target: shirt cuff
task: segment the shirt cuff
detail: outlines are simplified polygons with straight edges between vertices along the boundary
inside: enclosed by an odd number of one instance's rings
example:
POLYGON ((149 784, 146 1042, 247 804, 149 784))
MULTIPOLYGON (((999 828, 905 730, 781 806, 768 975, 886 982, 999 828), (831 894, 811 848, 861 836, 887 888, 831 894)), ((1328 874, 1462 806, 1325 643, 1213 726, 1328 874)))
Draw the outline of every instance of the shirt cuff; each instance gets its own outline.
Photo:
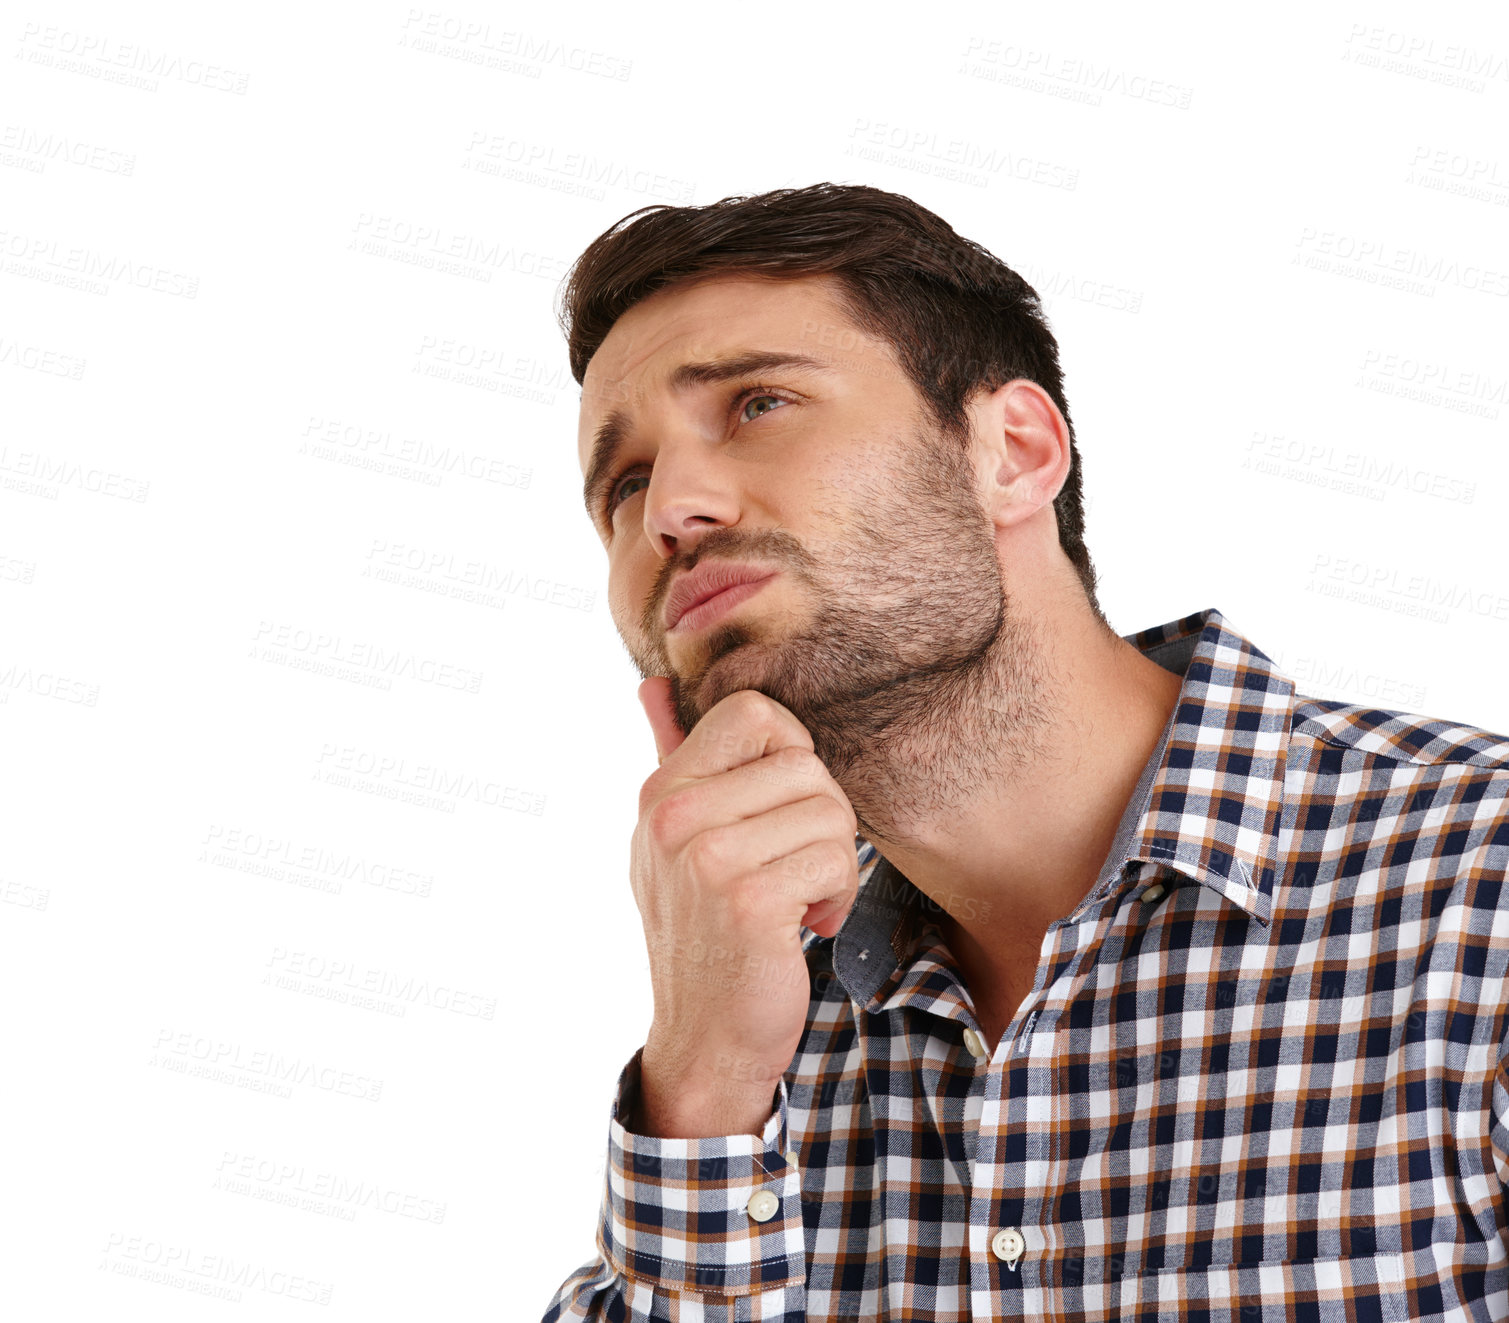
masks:
POLYGON ((805 1281, 805 1245, 798 1169, 786 1160, 787 1100, 784 1078, 778 1084, 776 1108, 757 1137, 751 1134, 681 1139, 645 1137, 627 1131, 620 1118, 628 1117, 638 1092, 641 1053, 636 1053, 621 1074, 610 1120, 608 1178, 599 1230, 599 1250, 620 1275, 668 1290, 738 1297, 805 1281))

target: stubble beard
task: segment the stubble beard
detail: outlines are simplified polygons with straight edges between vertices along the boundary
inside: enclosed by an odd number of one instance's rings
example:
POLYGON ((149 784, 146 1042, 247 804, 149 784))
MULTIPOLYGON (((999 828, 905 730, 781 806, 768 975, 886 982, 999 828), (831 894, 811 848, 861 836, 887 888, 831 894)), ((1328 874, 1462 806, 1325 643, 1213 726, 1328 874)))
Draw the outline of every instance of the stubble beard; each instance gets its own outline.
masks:
POLYGON ((866 838, 909 843, 922 825, 961 811, 991 782, 1001 783, 1041 753, 1036 737, 1045 729, 1050 692, 1038 639, 1004 592, 991 523, 972 490, 973 474, 956 442, 919 436, 901 447, 903 458, 896 467, 858 484, 848 515, 818 510, 819 522, 847 531, 819 560, 782 530, 715 529, 698 544, 698 558, 756 559, 780 565, 812 607, 811 616, 792 634, 770 636, 760 623, 715 625, 704 633, 697 663, 681 674, 671 665, 659 632, 653 656, 634 655, 643 675, 670 675, 672 704, 682 731, 689 731, 721 698, 746 687, 764 693, 790 710, 810 733, 816 753, 848 797, 866 838))

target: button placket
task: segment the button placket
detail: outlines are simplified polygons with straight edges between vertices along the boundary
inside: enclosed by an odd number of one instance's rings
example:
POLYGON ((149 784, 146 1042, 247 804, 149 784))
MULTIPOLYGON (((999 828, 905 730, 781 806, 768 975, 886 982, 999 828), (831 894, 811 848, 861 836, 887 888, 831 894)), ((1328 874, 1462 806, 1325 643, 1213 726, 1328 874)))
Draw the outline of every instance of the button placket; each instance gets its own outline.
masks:
POLYGON ((1015 1039, 1015 1051, 1019 1054, 1026 1051, 1030 1044, 1031 1038, 1040 1014, 1040 1007, 1031 1011, 1024 1021, 1015 1039))

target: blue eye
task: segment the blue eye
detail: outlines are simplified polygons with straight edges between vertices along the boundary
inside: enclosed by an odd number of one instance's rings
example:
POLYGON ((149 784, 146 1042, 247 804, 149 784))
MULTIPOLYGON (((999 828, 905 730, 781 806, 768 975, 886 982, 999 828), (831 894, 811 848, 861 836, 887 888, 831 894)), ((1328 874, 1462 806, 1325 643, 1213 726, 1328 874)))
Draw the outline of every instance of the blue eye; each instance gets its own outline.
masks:
MULTIPOLYGON (((737 415, 741 421, 751 423, 773 411, 769 406, 750 416, 747 411, 751 405, 767 402, 777 407, 790 403, 785 397, 774 394, 762 387, 754 387, 742 393, 735 402, 737 415)), ((617 508, 628 496, 621 496, 625 485, 636 481, 648 484, 648 474, 627 469, 609 488, 606 503, 606 514, 611 521, 617 508)))
POLYGON ((649 478, 644 474, 628 474, 618 481, 610 491, 608 501, 608 509, 610 516, 620 502, 619 495, 625 485, 635 481, 647 483, 649 478))
POLYGON ((739 415, 742 421, 750 422, 773 410, 767 409, 762 411, 753 418, 749 417, 746 412, 750 405, 765 401, 771 401, 778 405, 785 404, 786 401, 777 396, 765 393, 747 395, 742 402, 739 411, 739 415))

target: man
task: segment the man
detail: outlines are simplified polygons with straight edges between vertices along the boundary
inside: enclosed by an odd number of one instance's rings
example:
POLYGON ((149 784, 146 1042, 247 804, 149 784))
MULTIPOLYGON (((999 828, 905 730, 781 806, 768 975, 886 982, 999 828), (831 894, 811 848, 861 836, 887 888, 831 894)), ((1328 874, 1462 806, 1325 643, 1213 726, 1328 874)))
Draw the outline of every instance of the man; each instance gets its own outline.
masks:
POLYGON ((1268 658, 1212 609, 1122 640, 1101 615, 1083 534, 1079 461, 1053 338, 1021 277, 913 202, 875 189, 821 185, 697 207, 650 207, 596 239, 571 272, 562 315, 583 400, 579 446, 589 512, 609 558, 609 597, 661 758, 641 790, 630 872, 650 955, 655 1017, 614 1101, 598 1258, 562 1285, 546 1319, 1509 1318, 1509 1069, 1505 1062, 1509 742, 1477 729, 1298 696, 1268 658))

